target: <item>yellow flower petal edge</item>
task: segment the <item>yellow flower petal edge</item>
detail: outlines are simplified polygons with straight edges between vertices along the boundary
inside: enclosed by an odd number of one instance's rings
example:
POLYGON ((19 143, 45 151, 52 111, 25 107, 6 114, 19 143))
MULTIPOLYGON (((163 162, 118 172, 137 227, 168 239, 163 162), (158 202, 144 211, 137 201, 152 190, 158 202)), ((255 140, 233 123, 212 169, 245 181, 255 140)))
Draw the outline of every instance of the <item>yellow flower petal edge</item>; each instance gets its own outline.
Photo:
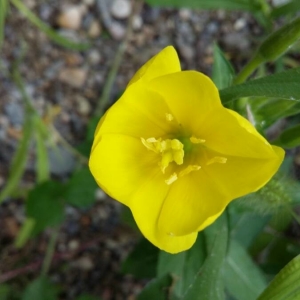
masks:
POLYGON ((98 124, 89 162, 90 169, 100 187, 109 195, 130 208, 138 226, 145 237, 156 246, 170 253, 176 253, 189 249, 195 241, 199 231, 204 229, 217 219, 232 200, 257 190, 266 184, 277 171, 284 158, 284 151, 279 147, 270 145, 267 140, 258 133, 248 120, 221 105, 217 88, 207 76, 195 71, 181 71, 178 57, 174 48, 169 46, 148 61, 133 77, 120 99, 107 111, 98 124))

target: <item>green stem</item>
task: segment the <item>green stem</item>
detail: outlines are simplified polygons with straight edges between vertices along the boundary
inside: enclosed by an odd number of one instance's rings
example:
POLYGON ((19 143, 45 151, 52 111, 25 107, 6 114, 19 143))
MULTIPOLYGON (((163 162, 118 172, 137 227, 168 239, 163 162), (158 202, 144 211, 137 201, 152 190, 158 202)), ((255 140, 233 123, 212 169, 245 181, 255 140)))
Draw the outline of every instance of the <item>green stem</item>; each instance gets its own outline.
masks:
POLYGON ((245 66, 241 71, 236 77, 234 80, 233 84, 239 84, 244 82, 257 68, 263 61, 262 60, 258 55, 255 55, 245 66))
POLYGON ((42 276, 46 276, 49 271, 53 257, 55 250, 55 248, 59 233, 59 228, 55 228, 52 232, 48 244, 46 251, 45 257, 43 263, 41 273, 42 276))

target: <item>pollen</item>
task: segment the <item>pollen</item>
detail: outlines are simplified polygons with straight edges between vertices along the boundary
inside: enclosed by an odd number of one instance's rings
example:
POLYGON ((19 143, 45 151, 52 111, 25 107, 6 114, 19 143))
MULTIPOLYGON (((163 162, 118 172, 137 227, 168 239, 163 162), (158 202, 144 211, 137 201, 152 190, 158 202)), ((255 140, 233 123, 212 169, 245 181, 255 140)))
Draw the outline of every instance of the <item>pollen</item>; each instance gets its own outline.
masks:
POLYGON ((166 113, 165 116, 166 116, 166 120, 169 121, 173 121, 174 120, 174 116, 172 114, 168 113, 166 113))
POLYGON ((206 140, 205 139, 201 139, 194 136, 192 136, 191 138, 190 136, 190 141, 194 144, 201 144, 206 142, 206 140))
POLYGON ((227 158, 223 157, 215 156, 217 157, 214 157, 207 162, 206 165, 209 165, 214 163, 218 163, 225 164, 227 162, 227 158))
POLYGON ((166 184, 170 185, 178 179, 178 177, 176 173, 174 172, 169 178, 165 180, 166 184))

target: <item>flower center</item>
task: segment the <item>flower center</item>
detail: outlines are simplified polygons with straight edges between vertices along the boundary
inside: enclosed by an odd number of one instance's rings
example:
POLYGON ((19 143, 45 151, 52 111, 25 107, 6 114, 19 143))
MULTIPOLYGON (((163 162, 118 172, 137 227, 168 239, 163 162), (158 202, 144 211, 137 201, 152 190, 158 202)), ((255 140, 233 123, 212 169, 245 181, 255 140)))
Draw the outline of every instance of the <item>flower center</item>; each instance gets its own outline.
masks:
POLYGON ((184 149, 183 151, 184 145, 177 139, 166 139, 164 140, 160 138, 159 139, 153 138, 149 138, 147 139, 141 138, 141 140, 143 144, 146 148, 155 152, 161 154, 161 159, 160 166, 163 173, 165 173, 166 168, 168 167, 170 163, 174 161, 177 165, 182 165, 183 163, 184 153, 184 149))
MULTIPOLYGON (((190 152, 198 152, 199 147, 196 145, 203 144, 207 141, 193 135, 189 137, 185 136, 175 139, 165 139, 159 138, 157 139, 153 137, 147 138, 141 138, 141 142, 147 149, 152 151, 160 155, 161 159, 159 163, 159 166, 163 174, 165 174, 166 170, 170 163, 175 162, 179 166, 184 165, 184 160, 185 154, 189 157, 194 154, 190 152)), ((197 164, 189 164, 186 162, 184 166, 177 168, 177 173, 175 172, 170 175, 171 172, 168 172, 169 176, 164 182, 169 185, 176 181, 180 177, 184 176, 192 172, 200 170, 201 166, 197 164)), ((207 158, 205 165, 210 165, 216 163, 226 164, 227 158, 216 156, 211 158, 207 158)), ((167 122, 177 122, 171 113, 166 113, 165 115, 167 122)), ((192 161, 192 159, 188 159, 185 161, 192 161)))

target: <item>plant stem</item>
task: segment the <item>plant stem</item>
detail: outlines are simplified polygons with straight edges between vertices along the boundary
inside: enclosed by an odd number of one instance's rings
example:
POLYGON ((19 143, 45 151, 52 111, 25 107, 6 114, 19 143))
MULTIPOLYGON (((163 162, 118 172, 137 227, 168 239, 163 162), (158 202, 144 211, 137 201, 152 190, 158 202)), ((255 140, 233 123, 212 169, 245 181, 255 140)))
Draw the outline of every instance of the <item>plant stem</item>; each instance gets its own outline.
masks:
POLYGON ((239 84, 244 82, 255 70, 262 62, 262 59, 257 55, 255 55, 245 66, 241 71, 236 77, 234 80, 233 84, 239 84))
POLYGON ((57 227, 56 229, 55 227, 51 233, 51 234, 46 251, 45 257, 43 263, 41 273, 42 276, 46 276, 50 268, 54 253, 57 240, 59 233, 59 228, 57 227))

